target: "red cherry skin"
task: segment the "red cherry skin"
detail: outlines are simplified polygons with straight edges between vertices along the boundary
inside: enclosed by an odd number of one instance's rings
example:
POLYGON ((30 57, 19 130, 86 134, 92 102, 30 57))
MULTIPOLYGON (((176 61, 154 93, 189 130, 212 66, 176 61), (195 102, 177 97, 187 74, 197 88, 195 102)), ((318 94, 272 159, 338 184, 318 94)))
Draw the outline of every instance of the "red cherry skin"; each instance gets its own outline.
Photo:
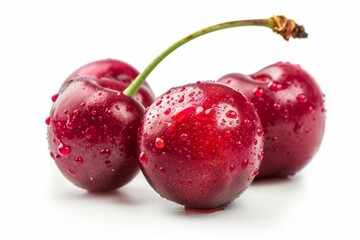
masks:
MULTIPOLYGON (((99 84, 104 87, 110 88, 121 92, 126 89, 129 84, 136 78, 139 73, 135 68, 128 64, 122 61, 113 59, 104 59, 89 63, 81 67, 72 73, 65 81, 61 88, 65 85, 72 79, 78 76, 92 76, 98 79, 99 84)), ((155 97, 154 93, 150 87, 147 82, 144 82, 135 95, 134 99, 142 104, 146 108, 154 101, 155 97)))
POLYGON ((139 141, 138 148, 140 167, 147 180, 154 190, 163 197, 191 209, 215 209, 220 208, 228 204, 240 195, 250 184, 257 173, 262 157, 263 144, 261 123, 252 105, 242 94, 227 86, 211 82, 199 82, 197 83, 173 88, 162 95, 145 111, 139 130, 139 141))
POLYGON ((265 142, 264 147, 264 157, 259 174, 256 179, 272 177, 282 177, 293 175, 307 165, 318 150, 323 138, 325 125, 325 112, 323 95, 313 77, 298 65, 287 63, 278 62, 263 69, 258 72, 251 75, 245 75, 237 73, 228 74, 220 78, 218 81, 226 84, 238 90, 248 97, 255 107, 261 120, 264 131, 265 142))
POLYGON ((139 169, 137 159, 136 149, 137 130, 140 124, 144 109, 140 103, 122 94, 116 89, 109 88, 102 86, 96 78, 88 76, 79 76, 71 79, 64 85, 52 106, 48 123, 48 140, 50 153, 63 175, 76 185, 93 192, 110 191, 118 188, 126 184, 137 174, 139 169))

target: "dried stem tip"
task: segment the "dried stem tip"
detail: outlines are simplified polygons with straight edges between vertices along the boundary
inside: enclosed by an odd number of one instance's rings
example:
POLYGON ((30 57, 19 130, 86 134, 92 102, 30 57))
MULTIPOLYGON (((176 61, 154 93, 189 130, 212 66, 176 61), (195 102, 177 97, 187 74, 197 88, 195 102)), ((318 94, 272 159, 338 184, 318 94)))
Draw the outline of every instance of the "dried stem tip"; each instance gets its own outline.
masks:
POLYGON ((281 35, 285 40, 289 40, 291 37, 296 38, 307 38, 308 34, 306 33, 304 28, 302 25, 298 25, 294 20, 288 19, 284 16, 279 15, 281 16, 273 16, 272 18, 274 21, 276 26, 273 28, 274 32, 275 32, 281 35))

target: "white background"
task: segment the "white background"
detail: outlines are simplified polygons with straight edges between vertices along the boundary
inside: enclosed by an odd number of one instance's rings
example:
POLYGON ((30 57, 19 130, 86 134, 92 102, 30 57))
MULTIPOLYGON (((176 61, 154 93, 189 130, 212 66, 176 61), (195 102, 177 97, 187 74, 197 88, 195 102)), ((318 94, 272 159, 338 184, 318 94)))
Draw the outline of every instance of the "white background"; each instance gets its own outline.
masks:
POLYGON ((359 19, 360 12, 355 1, 194 1, 140 1, 136 0, 126 1, 41 1, 37 0, 25 1, 10 0, 1 2, 0 39, 1 43, 0 130, 0 235, 7 234, 6 240, 14 238, 27 239, 33 235, 41 239, 107 239, 107 235, 120 240, 135 237, 166 239, 189 238, 214 239, 230 237, 234 239, 294 239, 308 237, 326 237, 348 239, 359 239, 360 215, 359 172, 360 164, 359 91, 360 87, 359 58, 360 52, 359 19), (47 148, 45 119, 48 115, 52 104, 50 98, 58 89, 63 80, 73 71, 84 64, 98 59, 115 58, 128 62, 141 71, 159 53, 176 40, 194 31, 212 24, 238 19, 267 18, 275 14, 283 14, 305 26, 309 34, 309 39, 286 42, 266 28, 236 28, 214 33, 195 40, 172 54, 147 78, 157 96, 173 86, 201 80, 215 79, 229 72, 251 73, 278 61, 288 61, 299 64, 316 78, 326 96, 327 119, 325 136, 319 152, 310 164, 292 179, 283 181, 270 181, 254 184, 225 210, 211 214, 189 214, 180 206, 159 197, 149 186, 141 174, 119 191, 101 195, 89 194, 68 182, 59 172, 50 156, 47 148))

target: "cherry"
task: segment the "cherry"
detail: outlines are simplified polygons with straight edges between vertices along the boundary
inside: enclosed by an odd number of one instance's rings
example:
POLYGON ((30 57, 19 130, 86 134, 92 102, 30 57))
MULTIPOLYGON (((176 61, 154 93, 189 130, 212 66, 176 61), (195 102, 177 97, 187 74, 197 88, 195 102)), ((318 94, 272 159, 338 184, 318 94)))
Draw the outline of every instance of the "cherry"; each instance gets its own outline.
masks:
POLYGON ((260 168, 260 172, 256 179, 271 177, 282 177, 294 174, 303 168, 313 157, 318 150, 322 140, 324 132, 325 120, 325 112, 323 95, 313 77, 298 65, 287 63, 278 62, 263 69, 249 76, 237 73, 228 74, 220 78, 218 81, 226 84, 240 91, 246 95, 255 106, 260 117, 264 131, 265 142, 264 147, 264 158, 260 168))
MULTIPOLYGON (((175 87, 163 94, 152 103, 143 116, 138 136, 138 148, 140 167, 149 184, 163 197, 167 199, 183 205, 188 209, 205 209, 211 212, 215 209, 221 209, 240 195, 250 184, 259 171, 259 166, 263 156, 263 130, 258 116, 252 104, 239 92, 227 86, 210 82, 201 82, 175 87)), ((283 17, 275 17, 267 19, 235 21, 216 25, 200 30, 173 44, 161 54, 123 91, 131 97, 142 82, 148 75, 166 56, 179 47, 189 41, 204 34, 229 27, 254 25, 267 27, 283 35, 286 40, 291 36, 296 37, 305 37, 304 29, 293 22, 283 17)))
MULTIPOLYGON (((64 82, 61 88, 74 78, 78 76, 92 76, 98 79, 98 83, 102 86, 122 92, 139 74, 137 70, 128 64, 122 61, 114 59, 105 59, 91 62, 81 67, 72 73, 64 82)), ((149 106, 154 100, 155 96, 152 90, 148 84, 146 82, 139 88, 138 92, 134 95, 134 99, 142 104, 145 108, 149 106)))
POLYGON ((141 169, 149 183, 161 196, 190 208, 201 209, 211 209, 225 206, 240 195, 250 184, 257 173, 262 157, 262 128, 258 117, 253 107, 243 95, 229 87, 211 82, 201 82, 177 87, 171 89, 157 99, 145 112, 139 131, 139 158, 141 165, 141 169))
POLYGON ((51 154, 60 170, 69 180, 78 186, 91 191, 108 191, 116 189, 126 184, 135 176, 139 169, 137 164, 136 147, 136 133, 144 110, 140 103, 145 107, 149 106, 154 100, 154 94, 146 83, 141 87, 134 97, 136 101, 120 93, 138 76, 138 71, 128 64, 119 60, 105 59, 86 64, 71 74, 63 83, 58 94, 51 97, 54 103, 49 116, 46 120, 48 127, 48 141, 51 154))
POLYGON ((142 105, 136 101, 116 90, 102 86, 97 78, 89 76, 80 76, 72 79, 63 86, 52 107, 48 121, 48 139, 50 154, 65 177, 78 186, 91 191, 108 191, 113 190, 129 182, 137 173, 139 169, 137 161, 136 148, 136 135, 144 109, 142 105))

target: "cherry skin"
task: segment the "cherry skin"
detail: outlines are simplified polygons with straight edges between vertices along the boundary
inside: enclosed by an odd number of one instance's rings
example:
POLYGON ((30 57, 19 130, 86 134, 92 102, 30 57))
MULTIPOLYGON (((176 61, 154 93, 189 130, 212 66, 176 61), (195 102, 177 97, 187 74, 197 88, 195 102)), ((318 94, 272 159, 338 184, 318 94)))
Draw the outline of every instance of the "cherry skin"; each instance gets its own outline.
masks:
MULTIPOLYGON (((139 72, 135 68, 128 64, 122 61, 113 59, 104 59, 89 63, 81 67, 72 73, 64 82, 61 88, 74 78, 78 76, 92 76, 98 79, 99 84, 105 87, 109 88, 114 89, 121 92, 126 89, 129 84, 138 76, 139 72)), ((139 89, 137 93, 135 94, 134 99, 142 104, 146 108, 154 101, 155 97, 154 93, 146 81, 139 89)))
POLYGON ((118 88, 110 88, 114 85, 108 85, 104 87, 99 79, 89 76, 79 76, 67 81, 61 89, 57 97, 53 97, 54 102, 47 122, 48 126, 48 140, 50 152, 62 174, 77 186, 95 192, 114 190, 128 183, 139 171, 136 150, 137 130, 140 124, 144 109, 142 105, 133 99, 121 94, 118 88))
POLYGON ((138 148, 140 167, 149 184, 163 197, 191 209, 215 209, 223 207, 239 196, 250 184, 257 173, 262 158, 263 140, 261 123, 251 103, 241 94, 228 86, 211 82, 199 82, 197 83, 173 88, 162 95, 145 111, 139 130, 139 139, 138 148))
POLYGON ((255 106, 261 120, 264 131, 265 142, 264 145, 264 159, 261 165, 260 171, 256 179, 272 177, 283 177, 295 174, 305 166, 313 157, 318 150, 322 140, 324 132, 325 120, 325 113, 323 95, 313 77, 298 65, 287 63, 278 62, 263 69, 258 72, 251 75, 246 75, 234 73, 223 76, 218 81, 226 84, 238 90, 248 97, 255 106))

